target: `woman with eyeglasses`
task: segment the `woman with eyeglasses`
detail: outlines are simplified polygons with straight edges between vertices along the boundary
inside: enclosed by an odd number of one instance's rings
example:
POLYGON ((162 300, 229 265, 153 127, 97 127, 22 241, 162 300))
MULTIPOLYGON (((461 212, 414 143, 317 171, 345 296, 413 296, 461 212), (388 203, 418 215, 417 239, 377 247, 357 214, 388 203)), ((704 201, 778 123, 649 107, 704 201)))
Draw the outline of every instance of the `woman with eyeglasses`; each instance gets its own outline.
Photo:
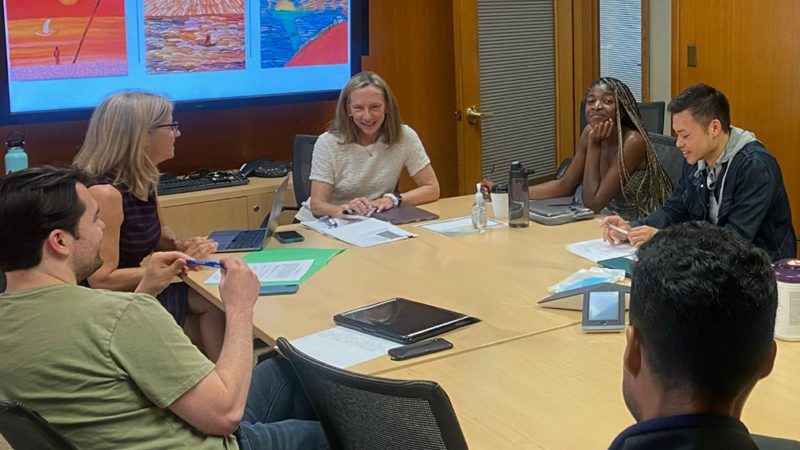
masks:
MULTIPOLYGON (((159 178, 158 164, 174 157, 174 142, 181 134, 172 116, 173 106, 167 98, 144 92, 131 91, 113 94, 104 100, 95 110, 90 120, 84 143, 73 163, 95 177, 88 189, 99 205, 100 217, 106 225, 100 252, 102 266, 87 279, 90 287, 121 291, 134 291, 146 270, 140 264, 153 251, 179 250, 194 258, 204 259, 216 250, 216 243, 204 237, 178 239, 170 228, 162 224, 159 217, 156 190, 159 178)), ((159 295, 158 299, 192 340, 214 361, 218 358, 224 335, 224 313, 209 303, 184 283, 174 283, 159 295)))

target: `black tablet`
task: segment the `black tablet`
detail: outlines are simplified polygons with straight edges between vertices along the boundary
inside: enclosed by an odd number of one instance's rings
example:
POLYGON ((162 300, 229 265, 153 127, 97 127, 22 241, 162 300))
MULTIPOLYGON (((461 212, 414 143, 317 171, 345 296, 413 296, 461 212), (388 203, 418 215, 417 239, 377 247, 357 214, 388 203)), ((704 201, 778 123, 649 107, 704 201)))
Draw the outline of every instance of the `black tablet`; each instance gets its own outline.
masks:
POLYGON ((479 319, 463 314, 402 298, 396 297, 374 304, 335 315, 333 319, 336 324, 390 340, 405 344, 416 342, 448 331, 469 324, 479 321, 479 319))

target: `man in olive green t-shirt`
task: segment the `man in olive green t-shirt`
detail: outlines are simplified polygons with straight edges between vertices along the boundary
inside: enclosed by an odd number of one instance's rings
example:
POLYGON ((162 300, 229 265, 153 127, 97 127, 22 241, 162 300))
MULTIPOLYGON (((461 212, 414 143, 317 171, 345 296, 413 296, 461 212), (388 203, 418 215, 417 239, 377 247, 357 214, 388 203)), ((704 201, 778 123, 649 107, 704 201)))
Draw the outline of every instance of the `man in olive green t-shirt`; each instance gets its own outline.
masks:
POLYGON ((258 280, 241 259, 225 257, 220 292, 226 306, 226 328, 222 351, 216 365, 207 359, 191 342, 154 297, 186 269, 186 255, 178 252, 154 253, 134 294, 84 288, 76 285, 103 264, 98 254, 104 227, 95 201, 85 186, 87 176, 76 168, 43 166, 13 173, 0 181, 0 266, 7 274, 7 292, 0 295, 0 360, 0 398, 21 401, 41 414, 78 448, 140 448, 233 449, 238 448, 327 449, 326 438, 284 360, 276 357, 252 369, 252 312, 258 290, 258 280))

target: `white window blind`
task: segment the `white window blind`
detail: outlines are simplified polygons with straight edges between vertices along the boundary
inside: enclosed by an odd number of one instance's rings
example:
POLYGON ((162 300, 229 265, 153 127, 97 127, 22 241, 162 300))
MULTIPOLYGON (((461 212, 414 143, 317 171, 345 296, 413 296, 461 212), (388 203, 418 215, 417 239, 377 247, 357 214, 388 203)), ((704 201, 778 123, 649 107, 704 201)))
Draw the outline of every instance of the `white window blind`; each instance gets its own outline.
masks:
POLYGON ((478 0, 478 31, 481 110, 493 113, 494 117, 481 121, 482 173, 487 176, 495 164, 494 181, 507 181, 510 161, 520 160, 526 168, 535 170, 534 178, 555 173, 556 146, 555 119, 555 70, 553 0, 504 1, 500 0, 478 0))
POLYGON ((641 40, 642 33, 641 24, 641 0, 600 0, 600 75, 621 79, 630 88, 637 101, 642 101, 641 55, 642 57, 641 40))

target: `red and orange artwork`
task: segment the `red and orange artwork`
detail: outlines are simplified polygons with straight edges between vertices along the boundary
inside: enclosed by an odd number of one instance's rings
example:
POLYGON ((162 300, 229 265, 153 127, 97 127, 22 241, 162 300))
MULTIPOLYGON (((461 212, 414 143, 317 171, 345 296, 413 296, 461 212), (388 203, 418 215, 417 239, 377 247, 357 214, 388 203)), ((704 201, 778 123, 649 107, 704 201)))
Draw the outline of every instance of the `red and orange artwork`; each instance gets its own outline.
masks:
POLYGON ((18 81, 127 75, 127 63, 124 0, 6 0, 10 70, 12 80, 18 81))
POLYGON ((147 73, 152 74, 232 70, 245 69, 244 0, 144 0, 146 65, 147 73))

